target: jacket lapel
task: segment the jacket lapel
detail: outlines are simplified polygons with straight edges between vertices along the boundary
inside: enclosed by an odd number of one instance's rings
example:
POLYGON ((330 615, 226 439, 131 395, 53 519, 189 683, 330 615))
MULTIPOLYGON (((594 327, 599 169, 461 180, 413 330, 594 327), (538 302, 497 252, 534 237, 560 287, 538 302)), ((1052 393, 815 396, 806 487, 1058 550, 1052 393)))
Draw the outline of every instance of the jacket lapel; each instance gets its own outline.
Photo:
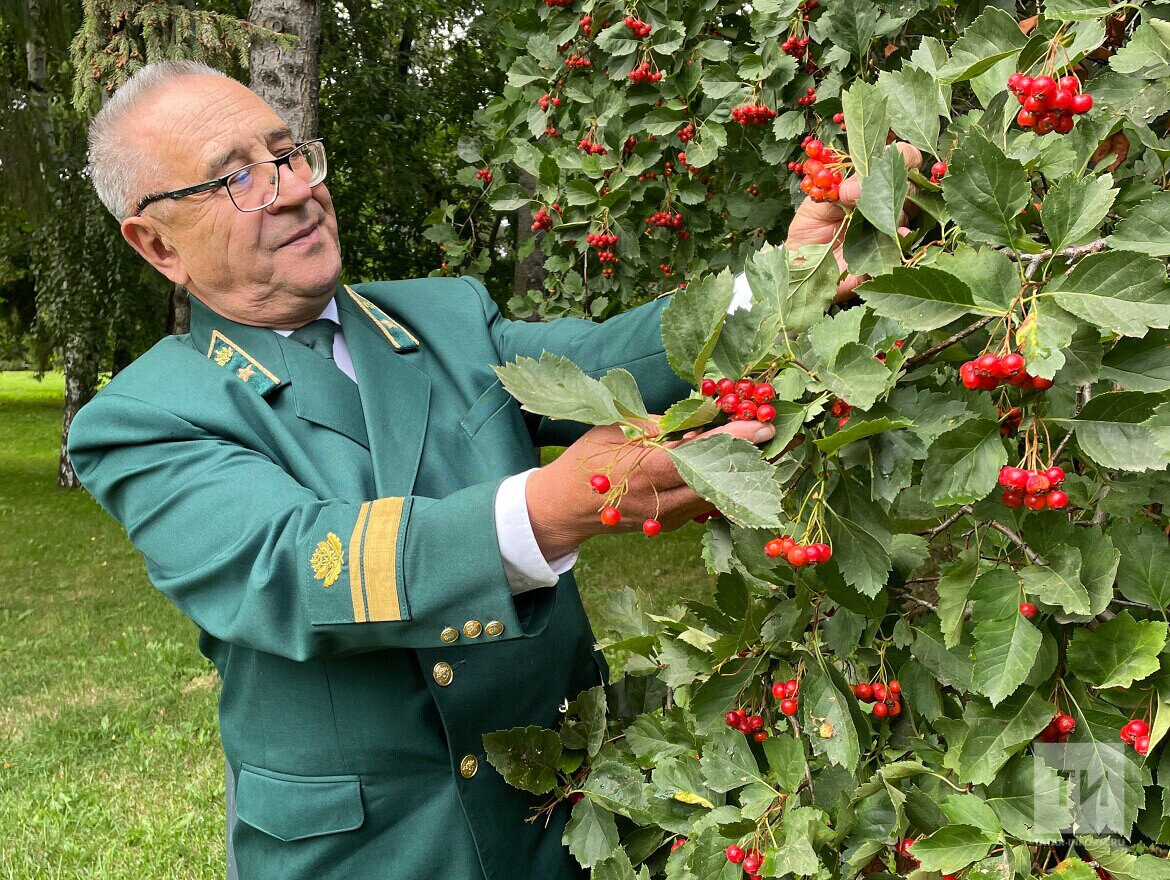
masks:
POLYGON ((346 286, 337 295, 339 315, 359 383, 366 428, 372 455, 376 487, 381 497, 410 495, 418 470, 430 409, 430 381, 419 365, 419 340, 369 300, 346 286))

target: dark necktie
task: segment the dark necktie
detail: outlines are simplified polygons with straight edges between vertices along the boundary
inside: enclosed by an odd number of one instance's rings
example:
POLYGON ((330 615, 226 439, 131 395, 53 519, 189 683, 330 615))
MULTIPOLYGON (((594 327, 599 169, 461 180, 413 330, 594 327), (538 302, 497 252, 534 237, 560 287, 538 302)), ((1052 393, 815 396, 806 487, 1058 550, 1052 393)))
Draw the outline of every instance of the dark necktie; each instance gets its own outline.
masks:
POLYGON ((331 361, 333 360, 333 341, 337 327, 336 323, 329 319, 322 318, 313 321, 291 333, 289 338, 307 346, 314 351, 331 361))

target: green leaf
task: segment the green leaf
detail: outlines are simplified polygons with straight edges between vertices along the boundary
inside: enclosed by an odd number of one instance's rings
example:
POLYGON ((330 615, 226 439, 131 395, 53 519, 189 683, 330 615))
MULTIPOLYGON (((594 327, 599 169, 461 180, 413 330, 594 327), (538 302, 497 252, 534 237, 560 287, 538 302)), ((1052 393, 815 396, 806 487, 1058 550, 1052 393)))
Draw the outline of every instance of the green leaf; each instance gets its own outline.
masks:
POLYGON ((1069 175, 1058 180, 1051 186, 1041 205, 1041 217, 1052 251, 1059 251, 1080 241, 1100 226, 1112 206, 1117 193, 1112 187, 1111 177, 1107 175, 1085 178, 1069 175))
POLYGON ((994 314, 996 310, 976 306, 969 286, 960 278, 939 268, 928 266, 894 268, 890 273, 868 280, 858 288, 858 293, 877 314, 894 319, 910 330, 929 331, 943 326, 969 313, 994 314))
MULTIPOLYGON (((996 245, 1009 245, 1017 236, 1019 212, 1028 202, 1031 193, 1025 168, 1018 161, 1010 158, 978 128, 972 128, 959 144, 954 153, 943 194, 948 209, 969 239, 996 245)), ((993 6, 981 18, 992 14, 1007 15, 993 6)), ((1011 28, 1018 33, 1014 20, 1011 28)))
POLYGON ((936 589, 938 596, 937 614, 944 645, 948 649, 954 648, 960 643, 962 631, 963 617, 973 587, 979 572, 978 550, 972 546, 961 551, 956 559, 944 568, 936 589))
POLYGON ((1170 191, 1158 191, 1152 197, 1136 206, 1115 228, 1113 232, 1106 240, 1109 247, 1127 251, 1144 253, 1156 257, 1170 256, 1170 191))
POLYGON ((619 846, 619 836, 613 814, 598 805, 590 798, 586 797, 576 803, 573 807, 571 816, 565 827, 562 841, 581 865, 588 868, 608 857, 619 846))
POLYGON ((1065 350, 1071 345, 1078 326, 1082 326, 1077 318, 1062 309, 1053 297, 1041 297, 1036 302, 1016 331, 1016 342, 1020 352, 1027 360, 1029 372, 1051 379, 1065 365, 1065 350))
POLYGON ((1021 755, 1013 758, 986 788, 986 802, 995 812, 1007 833, 1023 840, 1041 842, 1060 840, 1064 829, 1073 824, 1070 784, 1054 770, 1030 756, 1021 755))
MULTIPOLYGON (((848 151, 858 174, 863 178, 869 176, 873 162, 884 150, 889 127, 886 99, 876 86, 858 79, 840 96, 845 120, 848 151)), ((844 9, 849 3, 843 2, 834 4, 833 12, 844 9)))
POLYGON ((1073 21, 1097 19, 1110 15, 1115 9, 1108 0, 1044 0, 1044 14, 1047 19, 1059 21, 1073 21))
POLYGON ((912 855, 920 861, 922 870, 953 873, 986 856, 992 844, 996 842, 996 837, 979 828, 970 825, 952 824, 916 841, 911 848, 912 855))
POLYGON ((1141 338, 1123 337, 1103 356, 1100 376, 1118 384, 1124 390, 1158 393, 1163 393, 1170 390, 1170 331, 1151 331, 1141 338))
POLYGON ((997 707, 994 714, 979 715, 977 703, 970 704, 968 712, 971 716, 968 731, 959 748, 956 767, 960 781, 980 785, 992 782, 999 771, 1016 752, 1034 739, 1053 717, 1052 704, 1035 692, 1019 692, 997 707))
POLYGON ((709 654, 681 640, 664 634, 659 639, 659 648, 656 660, 660 666, 659 677, 668 687, 677 688, 705 680, 713 674, 713 668, 709 654))
POLYGON ((1110 61, 1111 70, 1121 74, 1137 74, 1146 79, 1160 79, 1170 75, 1170 22, 1154 18, 1144 20, 1134 31, 1131 39, 1114 54, 1110 61))
POLYGON ((1088 614, 1091 607, 1090 597, 1080 578, 1081 556, 1080 549, 1072 545, 1058 549, 1049 554, 1046 565, 1029 565, 1020 569, 1018 573, 1021 588, 1025 594, 1036 599, 1046 605, 1058 608, 1069 614, 1088 614))
POLYGON ((951 48, 951 58, 939 72, 939 77, 943 82, 950 83, 977 77, 1001 61, 1018 53, 1028 42, 1014 17, 996 6, 988 6, 982 14, 962 31, 962 35, 951 48))
POLYGON ((792 333, 805 331, 823 316, 835 293, 836 265, 832 255, 826 251, 818 255, 819 259, 826 260, 833 274, 833 284, 831 290, 826 285, 793 283, 796 279, 791 278, 789 263, 796 255, 782 248, 768 246, 754 253, 745 264, 745 272, 752 294, 753 305, 750 314, 758 316, 762 325, 769 315, 776 314, 779 326, 778 330, 792 333))
POLYGON ((974 628, 974 639, 972 686, 974 690, 987 696, 994 707, 1013 693, 1026 679, 1038 655, 1042 639, 1040 631, 1018 612, 1004 619, 983 621, 974 628))
POLYGON ((805 806, 785 811, 783 818, 783 839, 779 848, 767 855, 763 869, 772 877, 791 875, 799 877, 811 877, 816 875, 822 867, 814 846, 816 830, 826 828, 827 824, 825 812, 817 807, 805 806))
POLYGON ((539 361, 526 357, 518 357, 513 363, 492 367, 507 391, 518 400, 524 409, 552 418, 575 421, 596 425, 611 424, 622 419, 611 392, 599 381, 588 376, 567 358, 544 352, 539 361))
POLYGON ((1113 528, 1111 535, 1120 554, 1120 562, 1117 572, 1117 589, 1128 599, 1148 606, 1156 610, 1170 609, 1170 547, 1165 536, 1158 527, 1148 522, 1137 524, 1120 524, 1113 528))
POLYGON ((1165 267, 1160 259, 1119 251, 1108 251, 1087 256, 1077 263, 1067 275, 1058 276, 1046 287, 1045 294, 1052 295, 1060 307, 1104 330, 1124 336, 1143 336, 1151 327, 1170 328, 1170 286, 1167 282, 1165 267))
POLYGON ((679 401, 669 407, 663 415, 659 422, 659 428, 665 434, 688 430, 706 425, 715 419, 719 411, 713 398, 697 398, 691 397, 679 401))
POLYGON ((561 739, 565 748, 585 751, 590 758, 596 756, 605 738, 606 728, 606 700, 603 686, 599 685, 582 692, 574 701, 569 703, 560 730, 561 739))
POLYGON ((1007 462, 1007 454, 1000 436, 997 422, 990 419, 973 419, 939 437, 930 448, 927 460, 923 467, 921 487, 924 498, 938 506, 971 503, 988 495, 996 487, 999 471, 1007 462))
POLYGON ((531 726, 484 734, 483 740, 488 761, 504 778, 512 786, 534 794, 546 794, 556 786, 556 767, 562 751, 561 740, 555 731, 535 726, 531 726))
POLYGON ((820 450, 826 455, 831 455, 848 444, 883 432, 900 430, 906 428, 911 427, 912 423, 904 419, 894 420, 884 417, 876 419, 866 420, 850 420, 851 424, 846 428, 814 441, 820 450))
POLYGON ((1159 667, 1158 655, 1167 642, 1167 624, 1163 622, 1136 621, 1127 609, 1094 630, 1082 628, 1076 630, 1069 644, 1068 651, 1069 670, 1090 686, 1100 689, 1116 687, 1126 688, 1156 672, 1159 667))
POLYGON ((620 368, 613 368, 600 379, 601 384, 612 394, 615 405, 625 418, 648 418, 648 414, 635 378, 627 370, 620 368))
POLYGON ((863 595, 872 598, 884 588, 893 565, 889 549, 891 538, 888 522, 880 507, 869 501, 854 481, 842 480, 830 498, 826 510, 828 515, 826 523, 834 550, 834 560, 846 584, 863 595))
POLYGON ((705 784, 714 791, 723 793, 740 788, 750 783, 765 781, 746 737, 737 731, 723 726, 706 741, 701 754, 700 769, 705 784))
POLYGON ((1079 725, 1069 741, 1070 749, 1049 749, 1045 754, 1045 763, 1052 763, 1057 769, 1075 772, 1078 785, 1076 796, 1076 818, 1079 826, 1090 829, 1107 829, 1128 838, 1139 810, 1145 799, 1144 786, 1150 783, 1150 773, 1133 750, 1118 745, 1118 716, 1085 709, 1083 705, 1072 707, 1079 725), (1061 755, 1067 757, 1068 767, 1062 766, 1061 755))
POLYGON ((685 291, 674 294, 662 315, 662 328, 663 342, 669 363, 678 375, 694 385, 702 376, 705 365, 716 344, 733 292, 733 279, 731 273, 726 270, 718 275, 704 275, 689 285, 685 291))
MULTIPOLYGON (((827 8, 825 15, 817 22, 825 37, 833 45, 840 46, 856 57, 865 55, 871 42, 876 34, 882 11, 870 0, 838 0, 827 8)), ((847 110, 847 124, 852 127, 847 110)), ((854 152, 850 143, 850 153, 854 152)))
POLYGON ((884 363, 876 359, 874 350, 868 345, 851 342, 841 347, 831 361, 816 360, 815 365, 818 376, 825 386, 837 396, 856 408, 864 410, 872 407, 877 398, 887 390, 893 378, 891 371, 884 363))
POLYGON ((846 698, 835 686, 827 673, 818 664, 810 664, 802 679, 799 706, 799 714, 806 732, 806 738, 815 754, 824 756, 833 764, 852 770, 856 769, 860 756, 859 740, 846 698))
POLYGON ((930 73, 912 65, 906 65, 900 70, 882 71, 878 80, 878 85, 887 102, 891 127, 898 136, 926 153, 937 154, 940 128, 940 107, 944 106, 938 81, 930 73))
POLYGON ((1145 424, 1161 401, 1161 396, 1132 391, 1099 393, 1085 405, 1075 419, 1050 418, 1050 422, 1075 429, 1077 442, 1083 452, 1103 467, 1129 471, 1162 470, 1170 460, 1170 455, 1155 442, 1154 432, 1145 424))
POLYGON ((639 875, 635 874, 630 858, 625 849, 616 849, 610 856, 596 863, 590 874, 590 880, 639 880, 639 875))
POLYGON ((805 781, 804 772, 804 751, 801 742, 791 735, 779 734, 764 741, 763 748, 769 764, 771 777, 783 792, 794 792, 805 781))
POLYGON ((868 175, 861 177, 860 183, 861 189, 856 209, 878 230, 892 237, 898 234, 899 218, 909 190, 907 170, 901 154, 896 145, 892 144, 871 164, 868 175))
POLYGON ((762 459, 758 450, 747 441, 723 433, 697 439, 667 450, 681 477, 696 491, 736 524, 749 528, 774 528, 780 525, 780 485, 774 480, 774 468, 762 459))

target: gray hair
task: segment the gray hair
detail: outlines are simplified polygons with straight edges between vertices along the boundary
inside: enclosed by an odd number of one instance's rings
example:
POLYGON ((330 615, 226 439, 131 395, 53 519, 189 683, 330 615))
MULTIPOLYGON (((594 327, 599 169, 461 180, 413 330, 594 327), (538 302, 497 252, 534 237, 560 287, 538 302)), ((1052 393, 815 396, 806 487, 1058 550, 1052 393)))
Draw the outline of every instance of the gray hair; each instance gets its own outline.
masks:
POLYGON ((133 214, 144 183, 157 169, 156 161, 131 140, 127 123, 132 115, 143 108, 149 98, 164 86, 180 78, 203 75, 227 78, 225 74, 201 62, 186 60, 168 60, 145 65, 133 74, 114 94, 92 121, 88 134, 90 174, 93 184, 101 201, 119 222, 133 214))

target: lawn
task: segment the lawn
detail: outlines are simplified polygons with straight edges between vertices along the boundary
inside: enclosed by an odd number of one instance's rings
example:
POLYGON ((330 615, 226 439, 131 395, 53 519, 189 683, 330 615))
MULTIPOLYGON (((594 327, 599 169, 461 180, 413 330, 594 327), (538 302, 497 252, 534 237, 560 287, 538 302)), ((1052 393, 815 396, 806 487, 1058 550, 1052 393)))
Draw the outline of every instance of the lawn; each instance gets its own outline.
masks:
MULTIPOLYGON (((42 878, 219 878, 223 876, 223 766, 216 721, 217 682, 212 665, 198 653, 196 628, 148 583, 141 559, 120 528, 84 491, 60 491, 55 484, 63 383, 59 374, 37 383, 29 373, 0 373, 0 520, 5 526, 0 550, 0 666, 4 674, 0 714, 0 880, 42 878)), ((584 546, 576 571, 586 605, 595 620, 604 592, 630 584, 655 608, 710 589, 697 560, 699 527, 693 525, 650 542, 640 535, 600 537, 584 546)))

